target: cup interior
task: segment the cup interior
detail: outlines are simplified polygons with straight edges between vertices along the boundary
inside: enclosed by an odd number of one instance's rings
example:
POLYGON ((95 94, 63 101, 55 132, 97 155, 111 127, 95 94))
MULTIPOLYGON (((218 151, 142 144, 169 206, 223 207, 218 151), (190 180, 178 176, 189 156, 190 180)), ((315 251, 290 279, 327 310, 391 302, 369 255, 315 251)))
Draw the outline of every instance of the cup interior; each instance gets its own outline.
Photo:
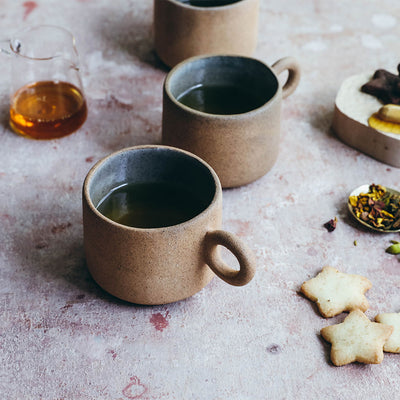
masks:
POLYGON ((240 2, 241 0, 178 0, 178 2, 189 5, 197 7, 216 7, 225 6, 240 2))
POLYGON ((198 111, 214 114, 240 114, 255 110, 269 102, 277 93, 279 86, 278 78, 268 66, 257 60, 252 58, 236 56, 218 56, 198 57, 183 62, 170 71, 166 81, 166 91, 178 102, 198 111))
POLYGON ((108 156, 93 167, 85 185, 92 203, 96 209, 110 192, 127 184, 135 185, 148 184, 172 184, 185 189, 185 193, 190 192, 193 198, 199 201, 199 207, 195 208, 194 214, 189 219, 194 217, 206 209, 212 202, 216 194, 218 184, 216 176, 208 166, 197 158, 185 152, 162 146, 147 146, 126 149, 108 156))

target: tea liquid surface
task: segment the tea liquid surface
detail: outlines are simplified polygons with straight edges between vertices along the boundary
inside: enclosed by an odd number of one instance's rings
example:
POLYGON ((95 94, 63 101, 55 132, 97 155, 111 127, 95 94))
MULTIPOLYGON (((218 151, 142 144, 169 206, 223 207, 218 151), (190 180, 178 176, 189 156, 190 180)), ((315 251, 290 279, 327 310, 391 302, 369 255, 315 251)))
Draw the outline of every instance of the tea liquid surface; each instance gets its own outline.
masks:
POLYGON ((158 182, 156 183, 129 183, 114 189, 105 196, 99 203, 97 207, 98 211, 108 218, 118 223, 128 226, 140 228, 157 228, 175 225, 191 219, 203 211, 208 205, 204 199, 200 198, 190 191, 184 186, 180 184, 158 182))
POLYGON ((181 0, 182 3, 188 4, 193 6, 202 7, 212 7, 223 6, 235 3, 241 0, 181 0))
POLYGON ((219 86, 215 85, 211 86, 200 85, 189 89, 178 97, 177 100, 187 106, 196 110, 211 114, 227 115, 244 113, 255 109, 261 106, 266 102, 265 97, 253 92, 249 89, 236 86, 219 86))
POLYGON ((14 131, 22 135, 35 139, 53 139, 68 135, 78 129, 85 121, 87 114, 87 109, 86 102, 82 93, 78 88, 71 84, 66 82, 43 81, 30 84, 23 87, 17 91, 12 99, 10 110, 10 124, 14 131))

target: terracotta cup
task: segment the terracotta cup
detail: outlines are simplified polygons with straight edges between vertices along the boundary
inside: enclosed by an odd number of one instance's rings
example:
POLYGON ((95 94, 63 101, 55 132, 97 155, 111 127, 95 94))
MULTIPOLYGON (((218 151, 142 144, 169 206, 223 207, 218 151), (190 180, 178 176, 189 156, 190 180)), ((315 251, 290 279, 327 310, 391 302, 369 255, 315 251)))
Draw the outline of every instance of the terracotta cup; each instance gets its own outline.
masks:
POLYGON ((278 156, 280 138, 281 100, 291 94, 297 87, 300 77, 300 70, 296 61, 291 57, 282 58, 270 67, 258 60, 252 58, 237 56, 218 55, 194 57, 175 66, 168 74, 164 82, 163 95, 162 140, 163 144, 181 148, 196 154, 212 166, 219 177, 223 188, 240 186, 252 182, 267 173, 273 166, 278 156), (287 79, 282 88, 277 75, 288 70, 287 79), (201 93, 201 88, 216 87, 216 95, 207 96, 207 92, 201 93), (200 91, 191 97, 200 104, 183 103, 186 95, 200 91), (211 111, 204 105, 207 101, 216 103, 216 111, 211 111), (233 102, 231 111, 229 104, 233 102))
POLYGON ((157 54, 164 63, 171 67, 189 57, 206 54, 234 54, 251 56, 256 48, 258 28, 259 0, 154 0, 154 43, 157 54))
POLYGON ((104 290, 121 299, 138 304, 164 304, 184 299, 198 292, 211 281, 215 274, 230 284, 238 286, 244 285, 252 279, 255 272, 255 261, 252 253, 241 240, 231 233, 221 230, 222 192, 219 180, 214 171, 201 159, 185 151, 165 146, 153 146, 149 145, 129 148, 114 153, 100 161, 90 170, 83 184, 83 210, 84 244, 88 268, 94 279, 104 290), (153 228, 137 228, 117 223, 100 213, 97 208, 100 201, 113 189, 127 183, 166 183, 182 185, 204 201, 204 209, 192 218, 176 225, 153 228), (239 262, 240 269, 231 269, 222 260, 219 253, 220 245, 230 250, 239 262))

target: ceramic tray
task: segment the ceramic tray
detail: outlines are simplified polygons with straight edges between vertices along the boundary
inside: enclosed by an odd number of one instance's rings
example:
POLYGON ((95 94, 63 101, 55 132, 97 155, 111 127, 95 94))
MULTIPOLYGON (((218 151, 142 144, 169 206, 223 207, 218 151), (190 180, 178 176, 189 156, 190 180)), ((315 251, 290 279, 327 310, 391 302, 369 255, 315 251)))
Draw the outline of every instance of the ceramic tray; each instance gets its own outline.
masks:
POLYGON ((360 89, 363 84, 369 81, 374 73, 365 73, 348 77, 342 84, 336 97, 333 124, 333 129, 338 137, 345 143, 378 160, 387 164, 400 168, 400 134, 386 133, 372 128, 368 126, 368 118, 382 106, 381 102, 374 97, 370 95, 363 93, 360 89))

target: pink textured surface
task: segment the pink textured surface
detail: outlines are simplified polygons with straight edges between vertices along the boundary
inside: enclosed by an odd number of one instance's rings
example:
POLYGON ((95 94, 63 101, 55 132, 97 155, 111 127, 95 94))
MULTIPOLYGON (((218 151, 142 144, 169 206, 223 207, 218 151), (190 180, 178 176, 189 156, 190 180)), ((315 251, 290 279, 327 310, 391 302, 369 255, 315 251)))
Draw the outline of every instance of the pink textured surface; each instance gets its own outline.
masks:
POLYGON ((337 369, 329 362, 329 346, 318 333, 323 326, 343 320, 344 314, 327 321, 319 316, 314 305, 298 294, 299 286, 326 265, 368 277, 374 285, 367 295, 371 306, 367 313, 370 318, 381 312, 400 312, 400 259, 384 252, 390 240, 399 236, 370 233, 353 223, 346 211, 346 195, 355 187, 372 181, 400 189, 400 171, 376 161, 341 143, 330 130, 336 92, 346 76, 383 67, 390 69, 397 67, 400 31, 400 6, 398 0, 383 0, 379 2, 351 1, 261 0, 259 41, 255 56, 270 64, 287 54, 298 58, 304 72, 298 90, 283 103, 281 151, 275 167, 259 181, 241 188, 224 191, 224 227, 248 242, 257 255, 258 269, 255 279, 243 288, 232 287, 215 278, 201 293, 179 303, 156 307, 141 307, 121 302, 104 293, 91 279, 86 269, 82 245, 81 190, 84 177, 93 163, 114 150, 137 144, 160 142, 162 84, 166 71, 153 53, 151 0, 72 0, 64 2, 0 0, 1 36, 6 37, 22 26, 50 23, 64 26, 76 34, 89 110, 88 120, 78 133, 56 141, 38 142, 18 137, 7 128, 8 84, 8 59, 2 55, 0 81, 0 397, 4 399, 310 399, 387 399, 398 398, 400 355, 386 355, 382 365, 351 364, 337 369), (338 228, 329 234, 322 224, 337 215, 338 228))

